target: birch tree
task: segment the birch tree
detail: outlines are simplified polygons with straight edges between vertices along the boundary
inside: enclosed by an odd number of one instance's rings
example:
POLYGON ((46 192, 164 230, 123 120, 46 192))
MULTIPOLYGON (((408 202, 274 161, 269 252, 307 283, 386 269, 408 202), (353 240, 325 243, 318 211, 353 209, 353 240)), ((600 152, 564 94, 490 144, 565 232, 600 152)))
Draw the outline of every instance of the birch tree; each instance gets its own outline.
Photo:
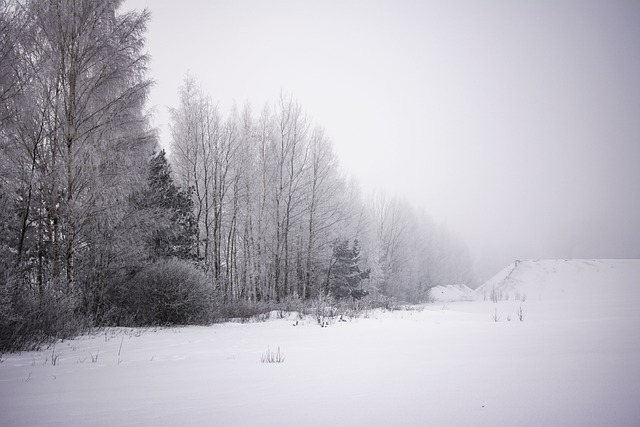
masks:
MULTIPOLYGON (((342 178, 338 173, 337 160, 330 144, 327 140, 322 128, 315 128, 311 134, 309 141, 309 153, 306 183, 307 223, 306 235, 307 243, 301 294, 304 298, 310 297, 314 293, 320 292, 323 285, 323 269, 327 268, 331 257, 331 243, 344 236, 339 236, 336 232, 347 219, 345 213, 343 199, 340 195, 345 193, 345 186, 342 178)), ((354 239, 358 236, 345 236, 354 239)))
POLYGON ((238 301, 282 301, 289 298, 310 298, 335 293, 336 272, 331 270, 337 259, 335 249, 348 242, 358 242, 358 267, 368 274, 362 276, 362 289, 413 301, 424 298, 429 287, 456 277, 454 270, 465 265, 464 253, 449 235, 400 199, 379 193, 366 202, 357 183, 342 174, 330 143, 320 127, 314 127, 297 102, 281 93, 274 107, 266 106, 255 120, 248 105, 239 115, 234 107, 225 118, 190 76, 180 90, 180 105, 172 111, 173 160, 183 184, 194 188, 194 203, 199 226, 199 245, 206 261, 210 280, 219 288, 228 304, 238 301))
POLYGON ((148 59, 142 51, 144 43, 143 37, 149 16, 147 12, 116 14, 122 1, 87 1, 31 2, 28 11, 34 25, 32 32, 39 40, 42 50, 39 54, 47 57, 51 64, 50 69, 40 70, 38 82, 47 95, 42 104, 51 110, 47 126, 49 135, 45 142, 49 149, 55 199, 50 207, 53 217, 54 229, 52 233, 56 250, 54 257, 54 276, 64 271, 67 291, 72 291, 75 285, 75 260, 87 241, 88 220, 93 212, 103 208, 94 180, 107 174, 117 174, 118 163, 98 154, 115 151, 121 143, 136 144, 140 139, 128 135, 126 140, 120 137, 121 128, 140 121, 140 112, 150 84, 144 77, 148 59))
POLYGON ((303 114, 299 104, 281 94, 277 107, 275 119, 277 132, 275 136, 275 190, 274 194, 275 210, 276 241, 274 269, 274 279, 276 290, 276 298, 280 299, 291 292, 291 234, 294 226, 301 216, 301 197, 303 173, 307 163, 308 155, 306 140, 309 128, 308 120, 303 114))
POLYGON ((0 0, 0 114, 0 124, 4 123, 10 119, 14 110, 11 105, 20 93, 24 81, 24 77, 21 72, 21 50, 18 42, 22 39, 25 20, 25 14, 19 9, 15 3, 7 0, 0 0))
POLYGON ((124 236, 133 236, 129 199, 145 176, 144 168, 156 141, 143 110, 150 82, 146 77, 148 58, 144 51, 144 35, 149 15, 146 11, 120 13, 121 1, 62 0, 56 1, 35 0, 30 2, 6 1, 0 2, 0 54, 0 91, 2 99, 0 130, 2 206, 0 219, 8 231, 7 245, 16 273, 10 281, 19 290, 20 304, 30 304, 32 294, 38 302, 38 310, 55 309, 64 299, 68 315, 83 313, 93 322, 104 309, 103 294, 127 261, 133 259, 135 245, 115 243, 125 241, 124 236), (4 32, 17 22, 20 28, 4 32))
POLYGON ((77 257, 90 246, 93 216, 121 203, 115 190, 127 183, 128 168, 149 144, 141 109, 150 83, 142 77, 145 71, 147 59, 141 49, 148 13, 116 15, 120 2, 52 2, 30 2, 26 8, 28 19, 28 36, 23 45, 28 57, 28 80, 26 90, 30 101, 17 113, 20 117, 14 135, 16 144, 22 146, 23 158, 29 159, 30 183, 27 193, 33 193, 35 184, 39 193, 40 235, 51 251, 48 257, 52 264, 52 278, 64 280, 67 292, 74 291, 76 276, 75 267, 77 257))

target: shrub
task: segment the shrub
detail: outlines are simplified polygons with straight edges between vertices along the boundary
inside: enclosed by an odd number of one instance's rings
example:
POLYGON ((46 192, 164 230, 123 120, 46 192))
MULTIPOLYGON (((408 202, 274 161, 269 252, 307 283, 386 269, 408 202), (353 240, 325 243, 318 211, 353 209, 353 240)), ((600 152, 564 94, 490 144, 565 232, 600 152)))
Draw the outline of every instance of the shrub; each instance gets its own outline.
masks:
POLYGON ((270 304, 263 302, 252 302, 240 300, 238 301, 217 305, 212 314, 212 318, 216 321, 227 321, 237 319, 243 321, 248 321, 251 319, 257 319, 266 318, 266 315, 272 310, 272 306, 270 304))
POLYGON ((1 285, 0 296, 0 352, 11 351, 33 350, 62 338, 72 337, 87 329, 88 325, 86 318, 77 314, 74 310, 73 299, 51 289, 45 289, 39 294, 23 291, 12 296, 9 294, 10 284, 5 282, 1 285))
POLYGON ((133 326, 204 324, 212 321, 211 313, 215 298, 213 290, 203 272, 187 261, 175 259, 164 259, 147 265, 126 281, 125 286, 115 287, 115 298, 112 297, 112 302, 120 302, 119 306, 111 307, 111 319, 118 319, 112 323, 133 326))

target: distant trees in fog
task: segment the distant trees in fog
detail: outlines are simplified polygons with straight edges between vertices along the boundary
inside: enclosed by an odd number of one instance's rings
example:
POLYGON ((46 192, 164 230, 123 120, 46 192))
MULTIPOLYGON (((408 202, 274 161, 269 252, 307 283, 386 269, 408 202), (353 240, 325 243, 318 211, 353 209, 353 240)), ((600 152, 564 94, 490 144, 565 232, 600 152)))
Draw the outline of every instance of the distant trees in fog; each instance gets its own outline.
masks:
POLYGON ((198 228, 198 242, 194 251, 202 261, 215 286, 222 291, 225 300, 276 301, 291 297, 304 299, 329 294, 335 287, 330 271, 336 248, 344 242, 360 242, 362 246, 361 268, 372 270, 362 285, 371 292, 413 301, 424 299, 427 289, 434 285, 454 282, 468 282, 472 276, 466 247, 424 215, 420 215, 406 202, 380 194, 365 196, 341 171, 331 145, 321 128, 314 126, 296 101, 282 93, 274 107, 266 107, 257 118, 246 105, 242 112, 234 110, 226 117, 222 117, 215 104, 201 89, 192 77, 187 77, 179 91, 180 104, 171 110, 172 157, 177 181, 193 191, 198 228))
POLYGON ((157 138, 143 111, 149 89, 144 37, 149 16, 148 12, 120 12, 121 0, 0 1, 0 312, 0 348, 19 347, 26 336, 61 336, 85 325, 203 322, 214 304, 308 299, 325 296, 388 295, 411 301, 421 300, 431 285, 469 280, 469 259, 464 246, 401 200, 382 195, 366 196, 340 170, 329 139, 293 98, 281 95, 274 105, 254 114, 249 107, 223 115, 191 77, 179 89, 179 103, 171 111, 171 157, 157 149, 157 138))

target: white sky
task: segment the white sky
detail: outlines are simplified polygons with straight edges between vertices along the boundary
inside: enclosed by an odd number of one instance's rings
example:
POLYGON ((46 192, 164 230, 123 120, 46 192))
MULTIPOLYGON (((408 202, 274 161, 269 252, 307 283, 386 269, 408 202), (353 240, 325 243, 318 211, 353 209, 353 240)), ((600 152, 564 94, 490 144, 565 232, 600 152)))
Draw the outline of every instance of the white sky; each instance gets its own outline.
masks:
POLYGON ((123 9, 148 8, 152 13, 147 46, 152 56, 151 75, 157 83, 150 97, 164 144, 168 141, 167 107, 177 105, 177 90, 189 70, 223 110, 249 100, 257 113, 265 103, 275 101, 281 90, 292 93, 312 119, 323 126, 332 140, 344 169, 358 178, 366 188, 379 187, 404 196, 468 242, 481 279, 518 258, 640 258, 640 2, 636 1, 397 1, 275 1, 257 0, 213 1, 127 0, 123 9))

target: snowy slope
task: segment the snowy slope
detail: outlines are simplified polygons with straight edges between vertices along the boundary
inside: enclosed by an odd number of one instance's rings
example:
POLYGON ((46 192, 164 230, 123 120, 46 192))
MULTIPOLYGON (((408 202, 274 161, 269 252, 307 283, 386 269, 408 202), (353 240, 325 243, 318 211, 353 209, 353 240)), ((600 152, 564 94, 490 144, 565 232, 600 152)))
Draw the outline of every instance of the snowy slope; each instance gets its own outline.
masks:
POLYGON ((571 300, 623 298, 627 295, 637 295, 640 284, 640 260, 521 260, 512 264, 501 271, 476 290, 476 298, 481 299, 489 299, 494 290, 500 299, 513 299, 532 298, 540 300, 571 300))
POLYGON ((521 300, 451 302, 447 304, 430 304, 399 312, 373 312, 363 317, 321 328, 312 320, 273 319, 262 323, 232 324, 152 330, 136 329, 112 329, 62 342, 37 352, 3 355, 0 364, 0 426, 302 426, 640 426, 640 309, 640 261, 522 261, 489 284, 539 295, 521 300), (283 350, 285 363, 267 364, 259 362, 267 348, 283 350), (516 313, 522 307, 525 319, 519 322, 516 313))

